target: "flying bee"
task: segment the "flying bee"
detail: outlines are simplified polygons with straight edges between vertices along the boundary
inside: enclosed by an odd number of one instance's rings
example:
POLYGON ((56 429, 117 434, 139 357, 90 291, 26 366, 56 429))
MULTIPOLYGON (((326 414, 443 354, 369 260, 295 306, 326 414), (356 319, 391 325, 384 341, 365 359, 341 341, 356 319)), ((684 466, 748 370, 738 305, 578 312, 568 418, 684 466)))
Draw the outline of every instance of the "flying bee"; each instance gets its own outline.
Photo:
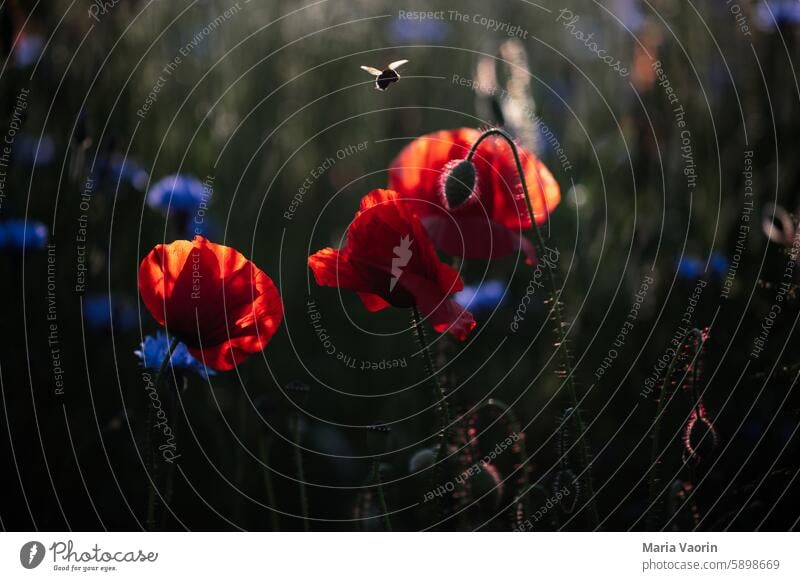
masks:
POLYGON ((375 84, 376 89, 382 91, 386 91, 390 84, 397 82, 400 78, 399 74, 395 71, 400 67, 408 62, 408 60, 401 60, 395 61, 389 64, 386 69, 382 71, 373 67, 361 66, 361 68, 376 77, 375 84))

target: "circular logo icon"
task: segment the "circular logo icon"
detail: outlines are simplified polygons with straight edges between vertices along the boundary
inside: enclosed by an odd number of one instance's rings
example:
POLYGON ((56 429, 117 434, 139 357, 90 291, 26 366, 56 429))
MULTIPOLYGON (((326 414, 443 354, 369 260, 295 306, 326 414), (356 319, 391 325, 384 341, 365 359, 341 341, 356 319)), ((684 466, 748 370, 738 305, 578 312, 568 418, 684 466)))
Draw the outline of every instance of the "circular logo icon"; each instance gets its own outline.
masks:
POLYGON ((20 561, 23 567, 27 569, 32 569, 41 564, 45 556, 45 548, 43 544, 37 541, 30 541, 23 545, 20 551, 20 561))

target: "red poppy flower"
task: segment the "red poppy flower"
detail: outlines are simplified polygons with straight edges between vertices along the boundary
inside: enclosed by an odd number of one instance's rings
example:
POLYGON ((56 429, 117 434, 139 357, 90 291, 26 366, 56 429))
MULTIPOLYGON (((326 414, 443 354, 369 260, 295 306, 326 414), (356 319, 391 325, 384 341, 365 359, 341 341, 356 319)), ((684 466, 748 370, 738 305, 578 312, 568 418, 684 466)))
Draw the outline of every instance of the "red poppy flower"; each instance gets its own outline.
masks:
POLYGON ((179 240, 167 245, 159 244, 142 261, 139 271, 139 289, 143 301, 153 317, 173 335, 186 345, 190 353, 209 367, 219 370, 230 370, 249 355, 263 350, 280 325, 284 313, 279 293, 271 279, 235 249, 212 243, 201 236, 196 236, 193 241, 179 240))
POLYGON ((473 316, 449 296, 463 289, 463 283, 456 271, 439 260, 434 247, 421 223, 406 204, 399 200, 396 192, 378 189, 371 192, 362 199, 360 208, 348 229, 345 246, 339 250, 326 248, 309 257, 308 262, 319 285, 343 288, 356 291, 368 310, 377 311, 389 306, 402 307, 416 306, 430 321, 436 332, 449 331, 462 341, 475 326, 473 316))
MULTIPOLYGON (((392 163, 389 172, 389 187, 411 202, 436 246, 448 254, 473 259, 490 259, 508 256, 521 247, 531 262, 535 255, 532 245, 519 233, 532 227, 511 146, 499 136, 491 136, 481 141, 472 159, 474 166, 474 187, 470 187, 469 196, 455 204, 444 193, 445 180, 457 164, 466 158, 470 149, 482 133, 469 127, 432 133, 416 139, 402 150, 392 163)), ((559 186, 545 165, 531 152, 517 145, 537 224, 542 224, 560 201, 559 186)))

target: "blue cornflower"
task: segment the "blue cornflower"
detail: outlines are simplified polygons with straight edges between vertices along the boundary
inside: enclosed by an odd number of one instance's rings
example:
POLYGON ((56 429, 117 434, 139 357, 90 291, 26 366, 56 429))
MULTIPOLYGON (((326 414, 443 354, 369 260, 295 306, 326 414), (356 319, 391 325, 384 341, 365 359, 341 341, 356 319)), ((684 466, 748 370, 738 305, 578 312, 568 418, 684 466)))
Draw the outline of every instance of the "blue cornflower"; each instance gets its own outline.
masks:
POLYGON ((88 327, 94 330, 101 330, 110 329, 113 321, 115 331, 128 331, 134 328, 138 319, 136 311, 132 304, 119 297, 105 293, 92 293, 86 295, 83 300, 83 313, 88 327))
MULTIPOLYGON (((154 370, 159 369, 166 355, 170 342, 168 338, 162 331, 158 331, 155 336, 150 335, 145 337, 144 341, 140 346, 140 350, 134 351, 135 355, 140 358, 142 366, 147 369, 154 370)), ((217 373, 213 370, 208 368, 201 362, 191 355, 184 343, 178 343, 172 353, 170 360, 172 365, 175 369, 193 371, 205 379, 217 373)))
POLYGON ((473 312, 489 311, 501 305, 505 301, 506 286, 501 280, 488 280, 477 286, 469 285, 465 285, 462 291, 455 294, 454 298, 459 305, 473 312))
POLYGON ((166 211, 169 207, 174 212, 191 212, 197 209, 202 202, 207 199, 208 195, 206 188, 202 182, 196 178, 188 175, 177 174, 163 178, 151 186, 147 195, 147 204, 152 208, 166 211))
POLYGON ((48 242, 48 232, 47 228, 43 223, 30 220, 16 219, 13 219, 0 223, 0 248, 10 248, 19 249, 23 248, 40 249, 44 248, 48 242))

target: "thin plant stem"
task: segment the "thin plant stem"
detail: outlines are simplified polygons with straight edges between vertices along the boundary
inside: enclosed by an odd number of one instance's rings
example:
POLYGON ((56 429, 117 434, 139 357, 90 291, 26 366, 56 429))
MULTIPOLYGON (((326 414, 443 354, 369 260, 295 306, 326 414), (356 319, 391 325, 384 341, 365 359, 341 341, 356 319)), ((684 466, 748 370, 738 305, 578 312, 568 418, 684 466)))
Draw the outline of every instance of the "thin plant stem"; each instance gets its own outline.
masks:
POLYGON ((295 414, 294 423, 294 438, 295 442, 294 451, 297 474, 297 478, 299 482, 300 497, 301 511, 304 529, 307 533, 310 530, 308 517, 309 515, 309 510, 307 494, 305 483, 304 467, 303 462, 302 451, 300 447, 301 443, 300 430, 300 418, 298 414, 295 414))
MULTIPOLYGON (((524 518, 528 518, 530 506, 530 497, 529 493, 533 486, 529 486, 529 476, 527 466, 524 465, 527 455, 527 451, 524 434, 522 432, 521 424, 510 406, 495 398, 491 398, 481 404, 476 412, 479 413, 482 409, 494 407, 507 416, 511 428, 513 433, 519 436, 517 443, 520 462, 520 468, 521 473, 518 482, 519 491, 518 494, 518 502, 522 503, 524 518)), ((515 527, 523 523, 515 521, 515 527)))
MULTIPOLYGON (((422 319, 418 309, 415 305, 412 309, 412 324, 422 351, 426 374, 430 382, 433 398, 436 403, 439 427, 438 435, 439 439, 433 474, 433 485, 437 486, 441 478, 443 461, 446 453, 446 449, 449 438, 451 419, 449 408, 444 389, 435 374, 436 369, 431 352, 422 323, 422 319)), ((444 511, 443 494, 438 501, 440 516, 442 518, 444 511)))
POLYGON ((375 484, 376 489, 381 511, 383 515, 384 526, 387 531, 391 532, 392 528, 387 504, 384 492, 380 471, 380 464, 377 458, 373 461, 373 477, 372 479, 375 484))
MULTIPOLYGON (((549 281, 552 305, 552 316, 555 323, 555 330, 558 341, 558 347, 562 352, 564 377, 570 404, 575 411, 579 434, 577 439, 581 442, 579 449, 579 460, 581 473, 585 475, 583 484, 588 499, 590 516, 594 528, 598 528, 599 520, 594 495, 586 429, 579 415, 577 389, 569 350, 567 347, 560 298, 562 291, 554 266, 543 260, 549 281)), ((504 130, 493 128, 482 133, 470 149, 466 159, 470 162, 480 143, 485 139, 496 134, 508 143, 513 154, 527 209, 535 236, 534 243, 538 257, 543 257, 545 245, 544 240, 536 220, 517 146, 513 139, 504 130)), ((542 200, 546 209, 546 200, 542 200)))
MULTIPOLYGON (((157 464, 152 435, 152 431, 155 424, 155 412, 151 403, 148 410, 146 426, 149 452, 147 470, 152 476, 153 480, 157 480, 157 464)), ((171 358, 171 356, 178 343, 177 337, 173 337, 172 341, 169 344, 164 358, 161 363, 153 383, 154 389, 158 394, 160 384, 171 358)), ((155 483, 149 487, 148 494, 147 517, 146 521, 149 531, 155 530, 156 524, 156 512, 157 508, 155 483)))
MULTIPOLYGON (((683 348, 690 337, 696 337, 698 341, 698 347, 691 362, 694 365, 703 347, 703 334, 701 330, 694 328, 683 335, 668 368, 660 389, 653 431, 650 460, 650 473, 648 479, 648 530, 653 530, 660 513, 661 503, 657 500, 661 496, 657 489, 659 479, 660 453, 659 455, 661 422, 666 404, 668 390, 667 387, 683 348)), ((673 390, 669 391, 670 395, 681 386, 682 380, 673 390)))
MULTIPOLYGON (((173 437, 177 443, 178 428, 177 427, 177 407, 178 390, 177 383, 169 383, 167 399, 168 407, 168 417, 172 418, 172 429, 173 437)), ((166 465, 166 479, 164 499, 165 505, 169 506, 172 500, 174 489, 174 464, 171 462, 166 465)), ((163 511, 161 516, 162 528, 165 528, 166 523, 167 511, 163 511)))
MULTIPOLYGON (((279 515, 277 511, 277 503, 272 480, 271 470, 268 468, 262 471, 268 502, 271 509, 270 516, 273 531, 280 531, 279 515)), ((263 463, 267 466, 269 466, 272 439, 266 436, 259 437, 259 452, 263 463)))
MULTIPOLYGON (((236 485, 240 490, 244 488, 245 468, 244 447, 247 441, 247 399, 244 393, 239 398, 237 405, 238 421, 241 432, 242 445, 237 448, 235 463, 235 481, 236 485)), ((236 497, 234 503, 234 517, 237 523, 241 522, 243 517, 244 495, 240 492, 236 497)))

